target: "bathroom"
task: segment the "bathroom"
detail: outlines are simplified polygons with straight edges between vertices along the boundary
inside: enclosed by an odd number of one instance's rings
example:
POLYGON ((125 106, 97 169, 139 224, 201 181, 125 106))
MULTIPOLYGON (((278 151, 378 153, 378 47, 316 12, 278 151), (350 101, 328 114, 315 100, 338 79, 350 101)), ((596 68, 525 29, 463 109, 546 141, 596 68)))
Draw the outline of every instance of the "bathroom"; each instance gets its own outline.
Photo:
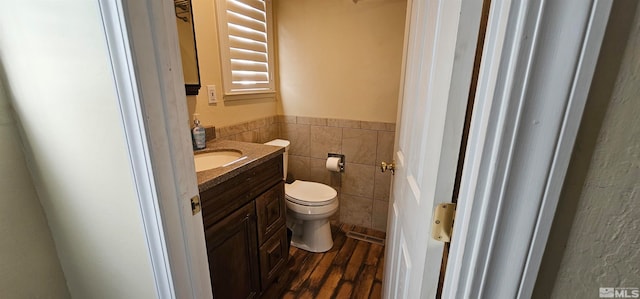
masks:
MULTIPOLYGON (((158 177, 156 186, 162 196, 154 197, 144 193, 154 184, 141 182, 137 166, 149 159, 136 159, 130 150, 137 140, 129 123, 123 123, 123 104, 136 102, 136 97, 121 93, 114 76, 127 63, 117 63, 109 53, 114 48, 105 42, 105 37, 123 24, 109 22, 102 12, 117 1, 12 1, 0 11, 0 60, 2 76, 0 99, 2 134, 3 161, 1 190, 3 247, 0 287, 4 298, 163 298, 170 293, 180 298, 206 298, 187 294, 193 285, 211 286, 205 269, 190 268, 200 275, 190 277, 187 262, 179 262, 186 255, 173 237, 180 219, 165 213, 162 218, 166 224, 169 250, 154 240, 160 226, 147 212, 157 208, 157 202, 181 203, 185 216, 192 216, 189 201, 198 191, 193 172, 192 151, 187 129, 189 125, 187 104, 194 103, 179 97, 180 109, 179 127, 172 131, 161 120, 172 120, 161 110, 158 90, 183 95, 182 82, 169 86, 155 85, 156 81, 167 82, 167 72, 147 72, 161 61, 176 61, 178 54, 162 52, 167 48, 162 35, 145 47, 137 47, 151 39, 147 23, 166 29, 166 18, 175 24, 174 10, 159 20, 149 20, 150 8, 173 9, 172 3, 157 1, 127 1, 128 8, 141 13, 132 18, 132 32, 120 31, 120 35, 133 34, 136 42, 136 59, 144 72, 134 72, 146 78, 141 87, 146 97, 148 121, 134 126, 140 137, 150 137, 155 147, 153 172, 144 172, 158 177), (166 178, 174 170, 192 175, 190 187, 171 192, 178 184, 166 178), (161 267, 166 260, 179 261, 171 266, 172 280, 161 267), (176 136, 172 132, 183 134, 182 142, 166 142, 176 136), (169 151, 178 153, 176 160, 168 155, 169 151)), ((602 242, 610 233, 611 224, 620 229, 618 236, 637 236, 632 229, 638 213, 620 213, 620 208, 637 202, 637 193, 626 191, 637 187, 637 176, 625 171, 638 158, 630 148, 638 149, 628 136, 637 136, 637 88, 637 66, 639 15, 636 0, 631 5, 622 5, 611 12, 611 20, 626 24, 627 30, 611 30, 617 42, 606 44, 605 71, 598 71, 594 86, 604 86, 585 116, 588 134, 578 146, 586 149, 571 170, 570 201, 562 200, 558 211, 570 217, 563 219, 553 248, 557 256, 547 261, 553 267, 539 273, 550 295, 539 298, 582 296, 597 296, 600 277, 618 281, 626 273, 634 273, 636 238, 623 238, 613 242, 602 242), (615 258, 612 264, 601 265, 603 255, 615 258)), ((284 107, 290 112, 279 112, 278 101, 254 101, 250 105, 220 106, 230 112, 216 117, 222 119, 234 109, 273 104, 263 116, 297 114, 290 105, 284 107)), ((234 121, 232 115, 220 127, 252 121, 253 117, 234 121)), ((544 5, 561 5, 566 1, 546 1, 544 5)), ((347 116, 326 116, 333 119, 351 119, 347 116)), ((400 243, 388 237, 387 246, 400 243)), ((391 220, 387 235, 395 231, 391 220)), ((486 271, 505 276, 505 271, 486 271)), ((578 12, 570 7, 571 16, 578 12)), ((511 217, 521 223, 522 217, 511 217)), ((568 22, 577 18, 561 18, 568 22)), ((506 286, 504 280, 493 279, 506 286)), ((528 170, 525 179, 532 175, 528 170)))
MULTIPOLYGON (((2 174, 0 182, 2 247, 0 258, 0 288, 3 298, 208 298, 211 293, 205 250, 201 213, 193 214, 198 191, 189 134, 189 113, 199 113, 204 125, 216 125, 219 134, 251 141, 258 133, 254 146, 267 147, 260 142, 277 137, 297 140, 289 128, 309 127, 309 154, 290 155, 309 166, 296 175, 307 175, 339 190, 342 210, 334 215, 338 220, 350 210, 344 208, 345 177, 353 166, 371 166, 364 162, 354 164, 350 154, 346 156, 346 172, 339 174, 316 168, 325 178, 312 171, 312 127, 340 128, 343 133, 338 152, 345 153, 345 128, 383 132, 394 122, 391 111, 383 111, 387 102, 367 104, 383 89, 379 84, 358 85, 359 80, 373 73, 344 70, 344 66, 368 56, 369 48, 334 64, 327 60, 320 65, 304 60, 308 67, 288 79, 291 85, 279 85, 279 98, 223 102, 211 106, 202 97, 208 84, 217 87, 217 100, 222 101, 215 46, 210 61, 218 70, 208 74, 203 69, 201 95, 184 99, 184 83, 177 79, 178 51, 167 46, 167 39, 176 45, 173 29, 176 22, 174 4, 160 1, 11 1, 0 12, 0 111, 2 174), (333 69, 316 90, 294 82, 325 67, 333 69), (298 97, 311 99, 321 94, 309 112, 296 107, 298 97), (353 91, 367 95, 367 100, 343 98, 353 91), (137 68, 131 68, 131 58, 135 59, 137 68), (356 122, 361 128, 348 128, 356 122), (239 124, 240 131, 229 130, 239 124), (351 100, 359 106, 347 105, 351 100)), ((483 259, 467 264, 492 276, 479 277, 495 290, 516 289, 516 284, 504 283, 526 274, 546 289, 537 298, 595 297, 604 277, 614 287, 637 269, 636 241, 637 201, 636 153, 638 120, 638 61, 640 12, 636 1, 614 1, 607 33, 592 86, 600 91, 589 98, 575 148, 585 149, 573 154, 563 193, 570 194, 559 202, 560 226, 553 225, 541 271, 517 272, 522 264, 509 259, 492 259, 503 266, 489 269, 483 259), (605 242, 613 227, 617 228, 615 242, 605 242), (611 263, 601 264, 602 256, 610 257, 611 263)), ((503 18, 502 29, 517 29, 510 21, 529 20, 552 31, 541 36, 557 37, 554 20, 566 27, 582 19, 564 16, 589 13, 587 1, 537 1, 548 10, 531 10, 525 19, 503 18)), ((534 240, 512 225, 539 223, 535 217, 524 219, 522 213, 508 214, 502 227, 490 226, 487 230, 509 233, 495 248, 513 250, 534 240)), ((383 6, 393 1, 344 0, 340 13, 334 11, 322 21, 347 15, 361 23, 347 22, 337 30, 344 35, 354 28, 375 28, 358 8, 383 6)), ((354 239, 335 234, 334 246, 352 247, 364 271, 348 270, 350 277, 379 279, 371 265, 384 262, 371 253, 376 244, 354 245, 354 239)), ((309 286, 327 286, 334 294, 355 293, 354 285, 335 285, 335 269, 328 268, 324 279, 310 273, 308 283, 294 283, 302 290, 309 286)), ((377 172, 372 172, 374 188, 369 221, 366 212, 350 218, 369 223, 376 232, 375 201, 377 172)), ((393 221, 388 221, 386 250, 402 242, 393 221)), ((555 82, 557 78, 574 79, 573 74, 539 72, 531 79, 555 82)), ((545 100, 544 111, 552 111, 566 103, 536 92, 534 100, 545 100)), ((531 186, 532 169, 522 167, 521 176, 510 173, 509 180, 531 186)), ((533 192, 521 192, 513 198, 526 204, 546 200, 533 192)), ((215 27, 213 4, 205 4, 204 21, 215 27)), ((314 258, 300 269, 323 265, 331 258, 314 258)), ((528 144, 559 142, 541 133, 528 144)), ((335 48, 324 47, 312 53, 335 57, 335 48)), ((404 277, 385 274, 385 283, 398 284, 404 277)), ((316 6, 296 3, 293 7, 301 14, 316 6)), ((396 265, 402 251, 389 255, 385 262, 396 265)), ((518 103, 524 96, 503 95, 507 103, 518 103)), ((306 29, 317 39, 325 25, 306 29)), ((357 36, 360 44, 372 39, 362 29, 357 36)), ((334 260, 348 261, 346 250, 335 253, 334 260)), ((540 153, 525 147, 514 147, 514 153, 540 153)), ((533 69, 567 66, 547 63, 533 65, 533 69)), ((386 23, 388 7, 374 21, 386 23)), ((411 124, 402 114, 399 131, 411 124)), ((493 135, 492 145, 509 140, 493 135)), ((504 128, 515 128, 518 122, 507 121, 504 128)), ((563 57, 580 54, 577 47, 563 57)), ((422 263, 408 255, 414 266, 422 263)), ((292 32, 279 30, 280 38, 292 32)), ((385 266, 385 271, 403 269, 385 266)), ((287 72, 279 72, 281 83, 287 72)), ((486 220, 495 223, 494 213, 486 220)), ((456 1, 440 1, 444 6, 456 1)), ((400 189, 394 181, 393 193, 400 189)), ((404 207, 400 212, 414 212, 404 207)), ((538 122, 529 123, 541 129, 538 122)))
MULTIPOLYGON (((191 0, 201 88, 198 94, 186 97, 192 127, 194 113, 203 127, 215 127, 215 137, 219 140, 232 140, 262 144, 277 138, 291 141, 288 153, 288 181, 297 180, 316 182, 330 186, 338 192, 339 210, 330 217, 335 231, 341 224, 383 238, 386 230, 391 173, 379 171, 380 162, 392 160, 403 45, 406 4, 404 0, 273 1, 273 10, 276 59, 276 93, 246 99, 239 99, 224 95, 222 70, 215 0, 191 0), (344 154, 345 160, 343 173, 331 172, 324 168, 328 153, 344 154), (210 103, 210 92, 215 92, 215 103, 210 103)), ((298 262, 310 263, 315 259, 309 254, 298 253, 298 262)), ((308 277, 313 269, 304 269, 293 274, 308 277)), ((294 289, 298 289, 304 280, 293 278, 294 289)), ((373 292, 380 293, 380 276, 373 292)), ((364 265, 365 260, 353 260, 364 265)), ((301 291, 294 294, 300 297, 301 291)))

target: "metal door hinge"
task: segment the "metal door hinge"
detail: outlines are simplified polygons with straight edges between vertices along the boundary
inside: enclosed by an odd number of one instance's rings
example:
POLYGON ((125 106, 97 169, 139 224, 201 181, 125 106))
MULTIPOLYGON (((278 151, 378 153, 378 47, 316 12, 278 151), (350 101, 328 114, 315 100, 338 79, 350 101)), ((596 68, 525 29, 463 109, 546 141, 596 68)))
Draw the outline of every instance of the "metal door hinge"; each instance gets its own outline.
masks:
POLYGON ((433 223, 432 228, 432 237, 436 240, 444 242, 451 242, 452 233, 454 220, 455 220, 456 204, 454 203, 442 203, 437 206, 434 211, 433 223))
POLYGON ((195 215, 201 211, 201 208, 200 199, 199 195, 197 195, 191 198, 191 202, 192 214, 195 215))

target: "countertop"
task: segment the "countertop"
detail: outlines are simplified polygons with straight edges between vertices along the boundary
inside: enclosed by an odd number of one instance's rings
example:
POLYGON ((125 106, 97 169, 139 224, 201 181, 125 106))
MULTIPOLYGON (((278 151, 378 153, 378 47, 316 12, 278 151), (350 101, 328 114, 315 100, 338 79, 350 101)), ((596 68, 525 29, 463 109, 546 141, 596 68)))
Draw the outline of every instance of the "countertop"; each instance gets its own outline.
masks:
POLYGON ((220 167, 203 171, 197 173, 198 187, 200 193, 201 193, 223 182, 228 180, 245 171, 253 168, 278 155, 284 153, 284 148, 282 147, 236 141, 224 140, 214 140, 206 143, 206 149, 195 151, 194 155, 208 152, 224 150, 237 150, 241 151, 242 155, 248 158, 225 167, 220 167))

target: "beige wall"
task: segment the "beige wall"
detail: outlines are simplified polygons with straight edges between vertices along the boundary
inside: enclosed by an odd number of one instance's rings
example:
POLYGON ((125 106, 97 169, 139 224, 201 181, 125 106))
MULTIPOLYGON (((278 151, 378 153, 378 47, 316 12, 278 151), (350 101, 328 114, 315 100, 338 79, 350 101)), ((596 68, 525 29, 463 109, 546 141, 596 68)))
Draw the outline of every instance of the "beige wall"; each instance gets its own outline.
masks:
POLYGON ((276 115, 292 115, 386 122, 395 122, 399 87, 406 0, 380 1, 361 1, 355 4, 351 1, 299 1, 283 0, 274 2, 274 9, 277 22, 277 32, 279 79, 279 101, 270 99, 222 102, 222 77, 214 0, 192 0, 196 39, 202 87, 198 96, 187 96, 190 123, 193 113, 198 113, 203 125, 222 127, 276 115), (219 104, 208 104, 207 85, 215 85, 219 104))
POLYGON ((616 0, 613 9, 582 122, 569 168, 534 292, 534 298, 598 298, 599 287, 640 287, 640 185, 640 7, 635 0, 616 0))
POLYGON ((395 123, 401 66, 406 4, 404 0, 381 1, 377 0, 365 0, 355 3, 350 0, 280 0, 273 3, 277 22, 279 69, 279 85, 281 100, 278 104, 279 114, 286 115, 386 122, 395 123))
MULTIPOLYGON (((70 294, 75 298, 156 298, 155 289, 136 193, 134 187, 106 43, 97 1, 77 1, 69 0, 41 1, 4 1, 0 10, 0 61, 5 68, 6 85, 20 125, 28 164, 44 211, 47 219, 70 294)), ((32 288, 39 287, 41 281, 31 278, 27 281, 32 288)))
POLYGON ((66 283, 49 228, 41 205, 27 167, 16 123, 11 114, 11 110, 1 81, 0 84, 0 241, 0 290, 2 298, 70 298, 66 283))
POLYGON ((235 124, 266 117, 277 115, 276 101, 273 99, 251 100, 227 102, 222 101, 222 73, 218 45, 217 22, 215 10, 215 0, 192 0, 196 40, 201 80, 201 86, 200 93, 196 96, 188 96, 187 100, 189 113, 190 127, 193 122, 192 113, 200 113, 199 118, 204 126, 214 126, 221 127, 235 124), (212 105, 208 104, 207 85, 216 85, 218 104, 212 105))

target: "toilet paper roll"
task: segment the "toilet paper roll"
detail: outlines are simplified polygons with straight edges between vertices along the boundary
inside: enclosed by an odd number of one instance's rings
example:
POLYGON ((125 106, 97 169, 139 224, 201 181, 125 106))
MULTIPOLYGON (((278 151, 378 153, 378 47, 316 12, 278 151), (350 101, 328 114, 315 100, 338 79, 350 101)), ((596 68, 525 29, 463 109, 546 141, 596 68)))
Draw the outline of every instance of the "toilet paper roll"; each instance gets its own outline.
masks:
POLYGON ((338 157, 328 157, 326 163, 326 169, 330 171, 339 172, 340 172, 340 158, 338 157))

